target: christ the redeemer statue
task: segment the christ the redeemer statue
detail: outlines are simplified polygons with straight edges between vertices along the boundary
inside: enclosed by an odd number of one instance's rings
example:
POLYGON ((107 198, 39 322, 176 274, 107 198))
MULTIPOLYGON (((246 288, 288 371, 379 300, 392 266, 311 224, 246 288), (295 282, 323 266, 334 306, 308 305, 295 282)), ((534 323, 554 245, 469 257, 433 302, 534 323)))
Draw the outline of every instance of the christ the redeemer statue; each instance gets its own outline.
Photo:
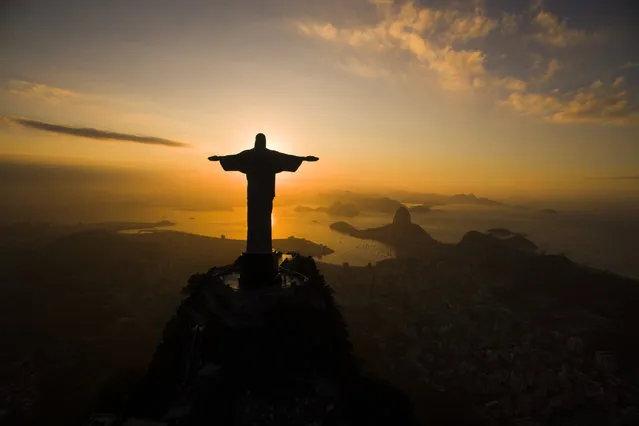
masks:
POLYGON ((260 133, 256 135, 254 148, 246 150, 234 155, 209 157, 209 161, 220 161, 222 168, 226 171, 238 171, 245 174, 248 182, 247 196, 248 210, 247 215, 248 229, 246 254, 272 254, 272 240, 271 217, 275 192, 275 174, 286 171, 295 173, 303 161, 318 161, 317 157, 312 156, 302 157, 280 153, 266 148, 266 138, 264 134, 260 133))

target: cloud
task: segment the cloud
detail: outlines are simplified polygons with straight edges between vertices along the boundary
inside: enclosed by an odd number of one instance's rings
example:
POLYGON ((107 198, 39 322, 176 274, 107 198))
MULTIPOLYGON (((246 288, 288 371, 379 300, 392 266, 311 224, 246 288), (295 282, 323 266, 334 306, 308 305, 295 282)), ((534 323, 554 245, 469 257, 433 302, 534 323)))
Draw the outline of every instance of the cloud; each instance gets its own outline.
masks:
POLYGON ((27 99, 37 100, 53 104, 56 104, 65 101, 76 100, 82 96, 79 92, 39 83, 31 82, 23 80, 10 80, 8 86, 7 90, 11 95, 27 99))
POLYGON ((345 70, 352 74, 357 76, 371 79, 386 78, 391 77, 392 73, 388 70, 378 65, 370 65, 355 58, 350 57, 339 67, 345 70))
POLYGON ((530 10, 535 11, 533 10, 538 10, 543 8, 543 0, 532 0, 530 7, 530 10))
POLYGON ((359 29, 338 29, 330 23, 314 23, 297 23, 298 29, 305 35, 325 40, 325 41, 343 44, 356 48, 363 47, 383 49, 385 43, 383 29, 371 29, 367 28, 359 29))
POLYGON ((613 83, 613 87, 618 88, 622 86, 625 82, 625 78, 623 77, 617 77, 613 83))
POLYGON ((474 39, 478 39, 486 37, 490 32, 498 26, 498 23, 494 20, 486 17, 480 9, 476 9, 474 14, 462 16, 458 16, 449 12, 448 17, 448 22, 449 28, 443 33, 448 37, 448 41, 452 42, 459 40, 466 41, 474 39))
POLYGON ((500 23, 502 35, 513 35, 517 33, 519 26, 520 20, 520 16, 514 14, 504 13, 500 23))
MULTIPOLYGON (((472 88, 474 78, 485 74, 484 62, 486 57, 482 51, 475 49, 465 49, 453 45, 459 43, 463 44, 471 40, 484 38, 494 29, 498 27, 498 22, 485 16, 482 10, 478 8, 471 13, 454 10, 440 10, 418 7, 412 1, 402 5, 392 13, 382 18, 378 24, 369 26, 338 28, 330 23, 301 22, 296 25, 302 34, 336 44, 380 54, 408 53, 413 62, 436 75, 441 86, 449 90, 463 90, 472 88)), ((361 74, 359 67, 353 69, 355 73, 361 74)), ((379 5, 379 1, 374 2, 379 5)))
POLYGON ((558 60, 557 59, 553 59, 549 61, 546 72, 545 73, 542 77, 542 81, 546 81, 551 79, 561 68, 561 67, 558 60))
POLYGON ((569 28, 566 21, 559 21, 558 17, 548 12, 542 10, 534 17, 533 22, 537 27, 538 31, 534 36, 535 40, 541 43, 558 47, 565 47, 584 42, 591 38, 585 31, 569 28))
POLYGON ((627 92, 622 90, 617 82, 607 85, 599 80, 585 88, 581 88, 573 92, 563 93, 556 91, 548 93, 512 93, 501 103, 522 115, 538 117, 546 121, 556 123, 583 123, 624 125, 639 124, 639 111, 629 105, 627 92))
POLYGON ((485 74, 484 61, 484 53, 478 50, 466 51, 458 51, 449 48, 438 52, 434 58, 428 64, 429 68, 437 73, 441 87, 450 90, 462 90, 470 88, 476 76, 481 76, 485 74))
POLYGON ((512 92, 523 92, 527 90, 527 83, 523 80, 511 77, 505 77, 503 78, 495 78, 491 80, 494 86, 501 87, 512 92))
POLYGON ((129 134, 89 128, 74 127, 49 123, 34 120, 19 118, 11 118, 13 122, 25 127, 42 131, 100 140, 114 140, 130 142, 153 145, 159 145, 171 147, 186 147, 189 145, 184 143, 162 138, 129 134))
POLYGON ((434 79, 441 88, 448 91, 483 91, 496 101, 520 114, 537 117, 548 122, 559 123, 636 124, 637 110, 630 105, 628 94, 623 88, 625 82, 622 77, 608 84, 596 80, 591 86, 577 90, 556 89, 550 92, 538 92, 560 72, 571 59, 556 55, 549 58, 541 54, 549 49, 539 46, 530 46, 530 29, 535 32, 531 35, 538 43, 555 47, 566 47, 598 39, 600 33, 570 28, 566 21, 544 10, 541 1, 519 14, 502 14, 499 20, 486 15, 481 0, 471 2, 473 9, 468 9, 468 4, 452 1, 439 3, 447 6, 438 8, 411 1, 400 3, 387 0, 367 0, 378 9, 377 23, 340 26, 330 22, 305 21, 296 23, 298 30, 305 36, 339 47, 341 69, 364 78, 396 78, 411 75, 434 79), (510 65, 493 48, 520 49, 525 45, 534 59, 533 68, 522 71, 521 66, 510 65), (532 19, 532 27, 520 28, 525 15, 532 19), (484 40, 491 34, 502 37, 502 41, 484 40))

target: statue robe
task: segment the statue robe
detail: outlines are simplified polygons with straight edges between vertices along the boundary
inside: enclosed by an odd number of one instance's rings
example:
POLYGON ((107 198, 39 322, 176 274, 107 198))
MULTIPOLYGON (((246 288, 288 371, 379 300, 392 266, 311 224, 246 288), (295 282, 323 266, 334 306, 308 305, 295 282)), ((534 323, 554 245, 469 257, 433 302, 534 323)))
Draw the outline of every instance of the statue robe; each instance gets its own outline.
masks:
POLYGON ((222 157, 220 161, 221 165, 225 171, 238 171, 245 174, 248 182, 247 195, 247 253, 272 253, 272 237, 271 218, 273 202, 275 195, 275 175, 283 171, 296 172, 303 161, 303 157, 294 156, 267 149, 250 149, 237 154, 222 157))

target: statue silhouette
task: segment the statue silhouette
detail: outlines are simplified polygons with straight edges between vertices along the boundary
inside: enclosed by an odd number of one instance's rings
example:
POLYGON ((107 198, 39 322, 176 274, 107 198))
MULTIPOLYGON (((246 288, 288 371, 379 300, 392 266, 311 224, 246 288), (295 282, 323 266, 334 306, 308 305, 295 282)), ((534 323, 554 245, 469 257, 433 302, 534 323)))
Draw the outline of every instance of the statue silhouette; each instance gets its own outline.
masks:
POLYGON ((275 174, 286 171, 295 173, 303 161, 318 161, 317 157, 312 156, 302 157, 286 154, 266 148, 266 138, 264 134, 260 133, 256 135, 254 148, 246 150, 234 155, 209 157, 209 161, 219 161, 224 171, 238 171, 245 174, 248 182, 247 197, 248 208, 247 217, 248 232, 246 254, 270 254, 272 250, 272 239, 271 218, 273 202, 275 195, 275 174))

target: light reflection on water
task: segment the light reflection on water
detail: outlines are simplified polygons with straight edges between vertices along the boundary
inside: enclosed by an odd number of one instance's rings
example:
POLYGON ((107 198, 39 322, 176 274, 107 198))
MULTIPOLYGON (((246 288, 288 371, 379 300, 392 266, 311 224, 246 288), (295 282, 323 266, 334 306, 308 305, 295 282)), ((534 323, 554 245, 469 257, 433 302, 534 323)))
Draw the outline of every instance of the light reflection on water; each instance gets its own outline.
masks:
MULTIPOLYGON (((490 228, 501 227, 524 233, 541 248, 553 253, 563 252, 575 261, 590 263, 594 267, 607 268, 623 274, 639 277, 639 267, 634 254, 639 252, 639 240, 634 237, 639 234, 639 223, 634 216, 612 216, 605 212, 561 212, 555 216, 542 215, 534 209, 474 208, 447 206, 426 214, 413 214, 413 221, 419 224, 437 240, 447 243, 457 243, 468 230, 484 231, 490 228)), ((278 218, 273 228, 273 238, 300 237, 329 247, 336 252, 320 260, 337 264, 363 265, 393 256, 392 251, 381 244, 371 241, 363 241, 330 231, 329 224, 343 220, 358 228, 369 228, 385 225, 392 221, 393 215, 368 213, 349 219, 333 218, 320 212, 297 213, 290 207, 276 207, 273 213, 278 218)), ((156 221, 164 218, 178 224, 169 229, 217 237, 223 234, 228 238, 244 239, 246 235, 246 208, 238 208, 232 211, 188 212, 157 208, 149 209, 139 216, 127 219, 132 220, 156 221)))
MULTIPOLYGON (((276 208, 273 212, 277 219, 273 226, 273 239, 283 239, 293 236, 306 239, 318 244, 324 244, 336 252, 332 254, 321 257, 321 261, 331 263, 340 264, 347 262, 352 265, 361 265, 387 258, 392 257, 392 252, 388 247, 373 241, 364 241, 343 235, 330 230, 329 225, 339 220, 322 213, 311 212, 302 214, 294 212, 291 208, 276 208)), ((226 211, 194 212, 166 211, 160 216, 154 216, 154 221, 163 217, 177 223, 175 227, 161 228, 216 237, 223 235, 230 239, 246 239, 246 208, 237 208, 232 212, 226 211)), ((355 226, 365 228, 381 226, 386 224, 392 220, 392 215, 366 215, 346 220, 355 226)))

